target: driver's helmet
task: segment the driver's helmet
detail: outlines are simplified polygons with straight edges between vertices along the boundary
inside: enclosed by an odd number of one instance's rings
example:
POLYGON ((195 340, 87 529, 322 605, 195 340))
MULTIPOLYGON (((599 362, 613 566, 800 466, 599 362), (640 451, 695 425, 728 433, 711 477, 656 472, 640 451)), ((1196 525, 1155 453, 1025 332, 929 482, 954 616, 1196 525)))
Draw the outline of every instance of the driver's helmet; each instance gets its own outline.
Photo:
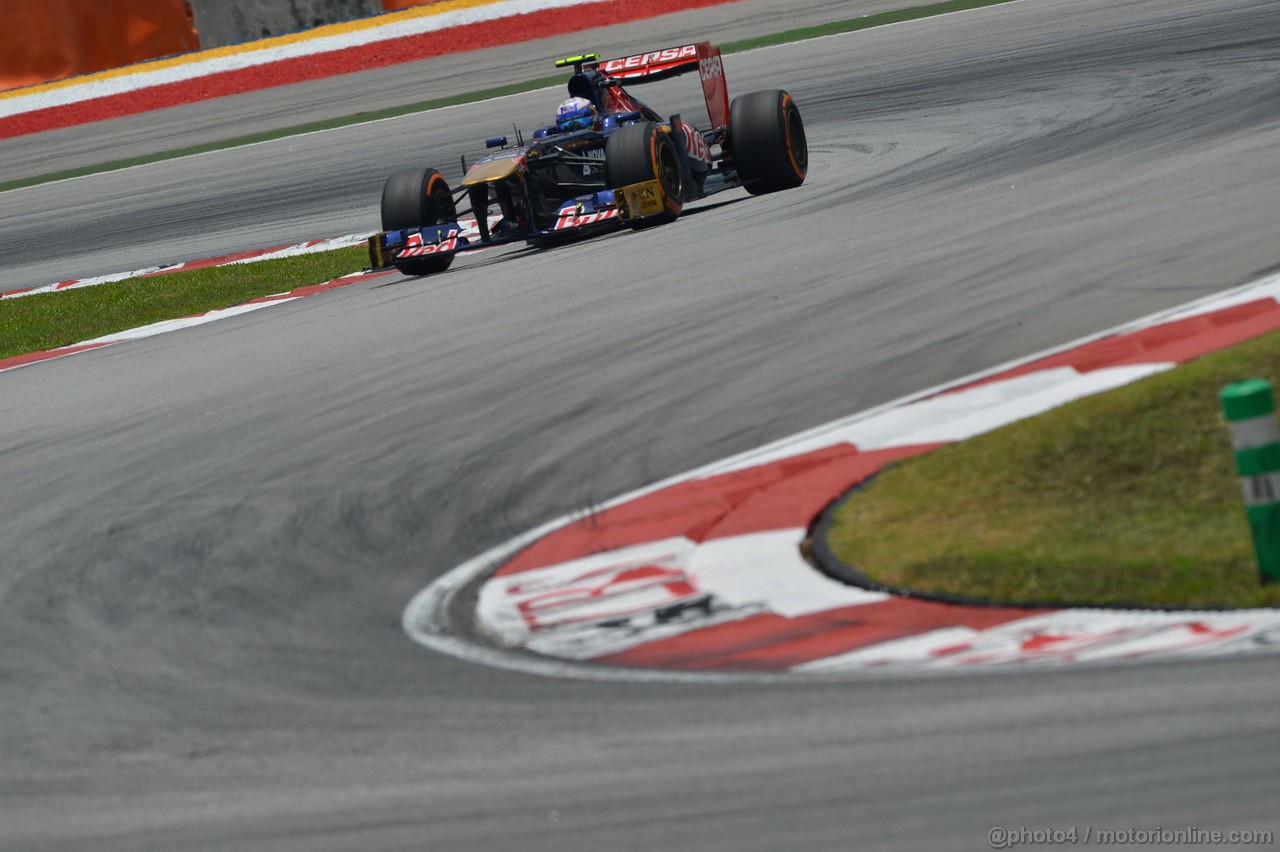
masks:
POLYGON ((567 132, 585 129, 593 127, 597 118, 597 110, 593 103, 584 97, 571 97, 560 104, 556 112, 556 127, 561 132, 567 132))

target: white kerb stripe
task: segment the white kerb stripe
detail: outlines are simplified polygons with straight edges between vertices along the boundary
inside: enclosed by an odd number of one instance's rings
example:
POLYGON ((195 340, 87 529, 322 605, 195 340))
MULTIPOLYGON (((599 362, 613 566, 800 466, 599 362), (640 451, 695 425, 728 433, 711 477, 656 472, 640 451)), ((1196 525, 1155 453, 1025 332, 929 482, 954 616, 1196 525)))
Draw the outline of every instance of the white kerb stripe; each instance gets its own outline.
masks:
POLYGON ((150 71, 140 71, 34 93, 0 99, 0 118, 139 90, 297 58, 342 50, 464 25, 478 23, 538 11, 580 5, 590 0, 504 0, 493 4, 447 12, 329 36, 318 37, 270 47, 186 62, 150 71))

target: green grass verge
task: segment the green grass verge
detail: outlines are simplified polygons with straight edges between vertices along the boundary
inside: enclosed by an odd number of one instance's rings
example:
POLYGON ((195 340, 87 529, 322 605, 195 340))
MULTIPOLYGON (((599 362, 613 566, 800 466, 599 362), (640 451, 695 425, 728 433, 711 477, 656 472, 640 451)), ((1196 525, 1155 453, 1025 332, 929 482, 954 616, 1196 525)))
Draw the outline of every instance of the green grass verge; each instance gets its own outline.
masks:
MULTIPOLYGON (((561 84, 566 79, 564 73, 447 97, 299 125, 135 157, 18 179, 0 183, 0 192, 205 153, 412 114, 470 102, 526 92, 561 84)), ((722 53, 726 54, 881 26, 933 16, 1007 3, 1013 0, 950 0, 950 1, 897 10, 730 43, 721 46, 722 53)))
POLYGON ((1003 601, 1225 607, 1280 606, 1280 584, 1260 585, 1227 430, 1219 410, 1218 391, 1226 384, 1256 375, 1280 383, 1280 334, 1271 334, 1118 390, 1095 396, 895 466, 854 494, 837 512, 827 541, 835 554, 866 576, 889 585, 1003 601))
POLYGON ((233 306, 254 298, 285 292, 302 286, 319 284, 366 268, 368 251, 362 245, 349 248, 246 264, 180 272, 0 301, 0 358, 61 347, 148 324, 233 306))

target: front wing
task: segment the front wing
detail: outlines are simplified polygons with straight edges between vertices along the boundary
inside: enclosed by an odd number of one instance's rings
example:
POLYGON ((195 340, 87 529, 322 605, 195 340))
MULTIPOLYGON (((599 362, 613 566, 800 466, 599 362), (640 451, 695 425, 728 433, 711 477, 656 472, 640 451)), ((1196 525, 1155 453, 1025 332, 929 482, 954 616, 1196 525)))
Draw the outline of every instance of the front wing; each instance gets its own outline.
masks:
POLYGON ((527 228, 503 231, 504 219, 499 215, 489 215, 487 239, 483 238, 477 217, 460 217, 456 222, 383 232, 371 236, 368 241, 370 264, 376 269, 388 267, 403 261, 475 251, 518 242, 533 242, 613 229, 624 222, 661 213, 663 209, 661 184, 655 180, 612 190, 606 190, 570 200, 563 204, 549 227, 531 230, 527 228))

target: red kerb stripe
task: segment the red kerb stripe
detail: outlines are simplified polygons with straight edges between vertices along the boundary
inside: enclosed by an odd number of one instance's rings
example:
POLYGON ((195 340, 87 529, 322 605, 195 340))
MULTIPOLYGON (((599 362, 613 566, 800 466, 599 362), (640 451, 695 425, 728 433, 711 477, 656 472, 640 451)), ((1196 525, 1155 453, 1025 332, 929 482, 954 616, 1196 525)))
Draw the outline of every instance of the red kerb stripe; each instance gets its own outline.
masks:
MULTIPOLYGON (((256 90, 373 69, 438 56, 503 45, 648 18, 679 11, 725 4, 735 0, 630 0, 626 2, 596 2, 564 9, 550 9, 303 57, 171 83, 131 92, 0 118, 0 139, 119 117, 256 90)), ((425 80, 423 92, 430 90, 425 80)))

